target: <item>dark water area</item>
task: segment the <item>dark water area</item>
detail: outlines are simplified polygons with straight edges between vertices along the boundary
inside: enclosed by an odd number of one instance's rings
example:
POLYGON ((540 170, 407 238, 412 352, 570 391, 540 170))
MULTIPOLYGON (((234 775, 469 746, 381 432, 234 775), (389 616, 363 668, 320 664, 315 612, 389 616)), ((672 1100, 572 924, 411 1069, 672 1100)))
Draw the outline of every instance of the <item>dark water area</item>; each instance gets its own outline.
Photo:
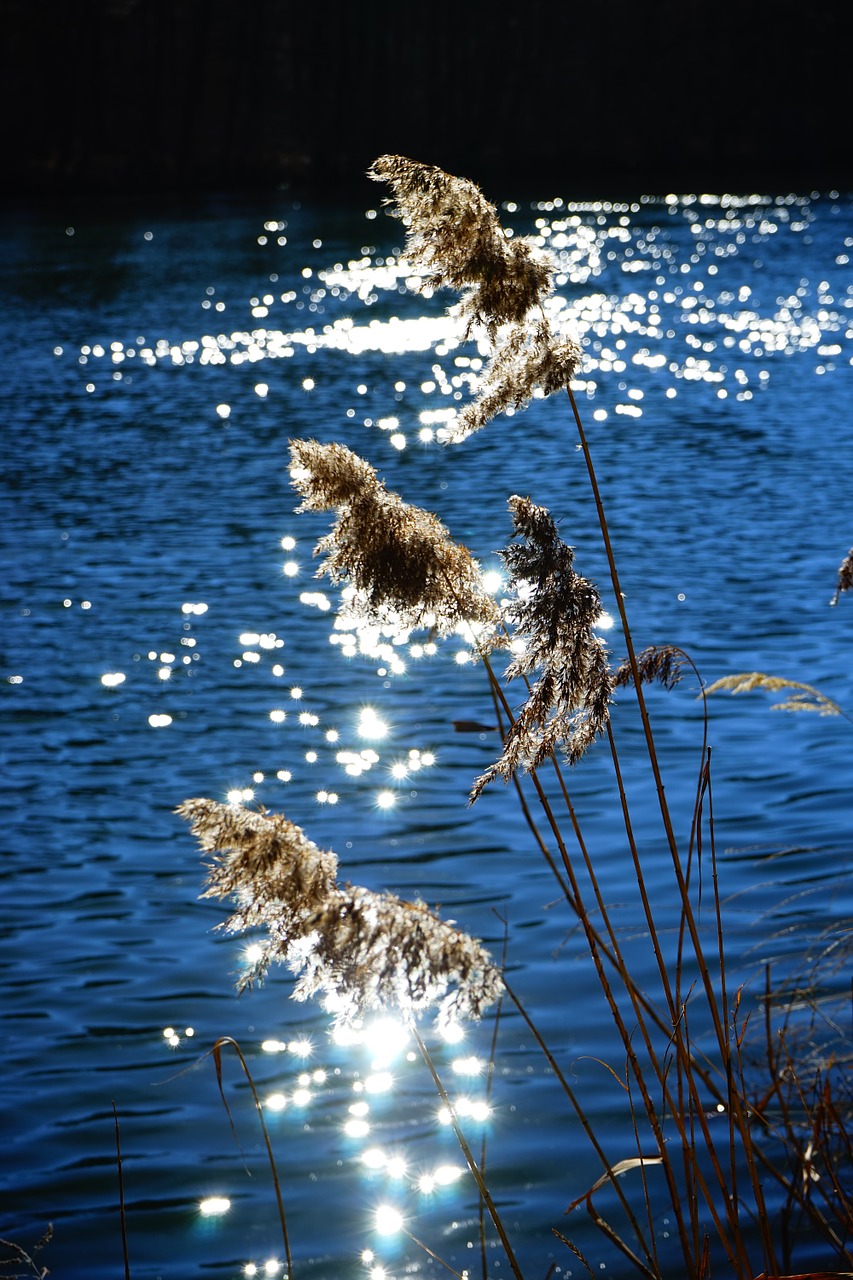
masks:
MULTIPOLYGON (((235 1145, 208 1051, 219 1036, 234 1037, 251 1065, 276 1153, 299 1276, 310 1280, 444 1273, 405 1236, 376 1236, 374 1209, 393 1203, 416 1235, 459 1270, 479 1274, 478 1200, 436 1096, 412 1042, 390 1027, 354 1046, 336 1041, 321 1007, 287 1000, 292 980, 282 971, 239 998, 233 990, 246 942, 215 932, 222 908, 199 897, 203 867, 174 806, 199 794, 280 809, 336 854, 352 882, 429 901, 500 955, 507 919, 507 968, 617 1158, 632 1154, 612 1076, 595 1061, 618 1054, 589 961, 509 790, 494 786, 470 809, 467 789, 498 752, 493 732, 455 733, 453 721, 492 722, 487 683, 459 637, 429 655, 408 644, 360 654, 334 624, 336 592, 313 578, 312 548, 325 522, 295 512, 286 440, 340 440, 366 457, 405 499, 434 510, 491 572, 509 535, 506 497, 519 492, 550 508, 612 615, 617 610, 567 402, 541 399, 455 448, 436 439, 451 410, 470 396, 483 355, 443 313, 447 298, 414 295, 399 260, 400 227, 373 208, 246 197, 108 211, 89 203, 68 214, 19 206, 2 214, 2 691, 2 1002, 0 1236, 28 1246, 53 1222, 44 1262, 57 1277, 114 1277, 122 1266, 113 1102, 119 1115, 133 1279, 283 1275, 283 1251, 263 1142, 246 1080, 226 1055, 224 1084, 242 1147, 235 1145), (199 1207, 213 1196, 231 1200, 228 1212, 205 1216, 199 1207), (373 708, 387 732, 369 737, 364 708, 373 708)), ((557 197, 505 203, 501 217, 520 234, 538 234, 559 258, 555 322, 580 336, 585 355, 575 394, 590 437, 636 644, 674 643, 689 651, 705 681, 756 670, 812 685, 850 711, 851 598, 829 607, 839 563, 853 542, 850 448, 853 200, 818 192, 569 204, 557 197)), ((754 1006, 768 962, 782 974, 807 971, 828 953, 819 981, 827 1000, 849 990, 851 725, 844 718, 774 711, 772 693, 709 698, 716 838, 732 978, 754 1006)), ((429 1040, 453 1097, 469 1099, 471 1142, 487 1134, 491 1186, 530 1277, 584 1273, 550 1230, 565 1230, 605 1276, 626 1271, 584 1217, 563 1212, 601 1172, 519 1015, 503 1013, 488 1111, 484 1109, 492 1021, 469 1028, 459 1046, 429 1040)), ((640 978, 654 963, 634 902, 610 759, 597 748, 571 774, 572 797, 640 978)), ((694 677, 669 692, 650 690, 651 714, 679 836, 689 831, 703 727, 694 677)), ((639 842, 665 934, 675 912, 668 861, 637 714, 624 693, 613 712, 639 842)), ((605 633, 617 662, 624 654, 616 629, 605 633)), ((489 1274, 510 1274, 496 1247, 489 1274)))

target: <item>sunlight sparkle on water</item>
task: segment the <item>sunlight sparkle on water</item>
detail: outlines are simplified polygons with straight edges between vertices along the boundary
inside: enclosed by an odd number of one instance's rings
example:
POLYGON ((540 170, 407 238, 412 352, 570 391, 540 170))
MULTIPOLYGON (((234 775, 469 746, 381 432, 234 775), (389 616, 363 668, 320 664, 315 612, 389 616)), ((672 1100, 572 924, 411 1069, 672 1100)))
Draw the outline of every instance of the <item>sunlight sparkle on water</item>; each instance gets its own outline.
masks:
POLYGON ((214 1196, 201 1201, 199 1205, 199 1210, 202 1215, 206 1217, 221 1216, 228 1212, 232 1206, 229 1198, 214 1196))
POLYGON ((378 1207, 375 1213, 375 1227, 378 1233, 384 1235, 396 1234, 403 1228, 403 1215, 394 1207, 384 1203, 378 1207))
POLYGON ((393 1086, 394 1080, 390 1073, 386 1072, 376 1072, 367 1077, 363 1084, 367 1093, 380 1093, 389 1091, 393 1086))
POLYGON ((442 1038, 449 1044, 456 1044, 461 1042, 464 1038, 464 1031, 461 1024, 457 1022, 452 1022, 443 1027, 441 1031, 442 1038))
POLYGON ((473 1076, 481 1074, 484 1064, 480 1059, 473 1055, 466 1058, 457 1058, 452 1063, 452 1069, 457 1074, 473 1076))
POLYGON ((229 803, 236 806, 250 802, 254 799, 254 791, 250 788, 236 788, 228 791, 226 798, 229 803))
POLYGON ((372 707, 364 707, 360 713, 357 728, 359 736, 369 739, 383 739, 388 733, 388 727, 386 723, 372 707))

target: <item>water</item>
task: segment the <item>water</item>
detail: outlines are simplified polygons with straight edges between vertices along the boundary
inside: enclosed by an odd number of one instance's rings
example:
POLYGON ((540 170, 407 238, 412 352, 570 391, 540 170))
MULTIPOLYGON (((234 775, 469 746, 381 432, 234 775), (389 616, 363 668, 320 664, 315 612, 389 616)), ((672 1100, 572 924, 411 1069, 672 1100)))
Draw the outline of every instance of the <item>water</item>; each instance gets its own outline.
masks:
MULTIPOLYGON (((449 451, 432 439, 447 409, 468 395, 480 352, 459 344, 441 298, 414 297, 398 264, 400 226, 371 210, 303 206, 275 196, 136 211, 8 209, 3 217, 3 828, 4 1152, 0 1168, 0 1235, 30 1247, 49 1221, 55 1230, 43 1260, 57 1276, 115 1276, 122 1265, 113 1102, 119 1113, 132 1276, 282 1274, 283 1252, 261 1134, 237 1060, 225 1053, 225 1087, 243 1151, 234 1143, 209 1050, 220 1035, 240 1042, 266 1107, 301 1278, 444 1273, 406 1237, 376 1235, 373 1211, 386 1202, 408 1215, 409 1229, 457 1269, 479 1274, 477 1199, 448 1126, 412 1041, 339 1045, 321 1008, 289 1002, 287 974, 238 999, 233 990, 244 944, 213 931, 224 911, 198 897, 203 871, 174 807, 188 796, 241 794, 288 815, 340 856, 343 876, 376 889, 425 898, 500 954, 507 920, 509 972, 583 1097, 588 1113, 621 1158, 617 1085, 595 1059, 616 1055, 601 998, 548 871, 518 815, 512 793, 495 786, 470 810, 466 791, 497 751, 493 732, 454 733, 453 720, 492 721, 483 675, 454 640, 433 657, 348 657, 331 645, 334 593, 312 579, 311 550, 325 523, 296 514, 287 473, 287 438, 339 439, 366 456, 406 499, 433 509, 490 570, 509 533, 506 496, 526 492, 552 511, 615 613, 593 510, 565 402, 540 402, 449 451), (388 722, 384 739, 358 736, 365 706, 388 722), (376 752, 358 777, 337 762, 340 750, 376 752), (231 1200, 228 1213, 204 1217, 199 1205, 214 1195, 231 1200)), ((560 256, 559 314, 585 341, 578 400, 590 435, 637 644, 673 642, 689 650, 706 680, 757 669, 812 684, 850 709, 851 600, 828 609, 838 565, 853 540, 849 471, 853 206, 847 196, 642 199, 632 206, 517 202, 502 213, 518 233, 540 233, 560 256)), ((715 819, 733 974, 760 986, 763 963, 804 970, 850 929, 849 723, 771 710, 770 694, 711 699, 715 819)), ((582 1274, 550 1227, 569 1232, 604 1275, 625 1270, 582 1215, 563 1215, 600 1172, 519 1017, 504 1013, 488 1120, 469 1118, 472 1143, 487 1135, 491 1185, 530 1276, 582 1274)), ((626 866, 611 770, 601 749, 574 771, 571 788, 609 899, 643 975, 652 961, 626 893, 626 866)), ((689 826, 702 731, 694 680, 649 693, 678 831, 689 826)), ((665 912, 669 879, 637 719, 624 696, 614 716, 651 889, 665 912)), ((429 1040, 452 1094, 483 1102, 492 1025, 484 1023, 456 1047, 429 1040)), ((828 994, 845 989, 844 964, 822 980, 828 994)), ((490 1275, 508 1274, 500 1249, 490 1249, 490 1275)))

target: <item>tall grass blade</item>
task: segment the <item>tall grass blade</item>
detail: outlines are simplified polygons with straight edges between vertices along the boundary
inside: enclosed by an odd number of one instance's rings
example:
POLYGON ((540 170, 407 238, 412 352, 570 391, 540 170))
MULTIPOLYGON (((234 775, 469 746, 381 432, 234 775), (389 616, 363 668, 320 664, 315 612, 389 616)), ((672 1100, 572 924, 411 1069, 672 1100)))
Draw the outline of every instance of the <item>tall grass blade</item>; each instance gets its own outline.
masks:
POLYGON ((287 1263, 288 1280, 293 1280, 293 1265, 281 1187, 274 1155, 267 1127, 264 1120, 262 1106, 252 1075, 239 1044, 232 1037, 219 1037, 213 1046, 211 1052, 213 1056, 220 1093, 236 1140, 236 1130, 231 1112, 224 1091, 222 1069, 222 1050, 228 1047, 232 1048, 236 1054, 250 1087, 264 1139, 274 1185, 287 1263))

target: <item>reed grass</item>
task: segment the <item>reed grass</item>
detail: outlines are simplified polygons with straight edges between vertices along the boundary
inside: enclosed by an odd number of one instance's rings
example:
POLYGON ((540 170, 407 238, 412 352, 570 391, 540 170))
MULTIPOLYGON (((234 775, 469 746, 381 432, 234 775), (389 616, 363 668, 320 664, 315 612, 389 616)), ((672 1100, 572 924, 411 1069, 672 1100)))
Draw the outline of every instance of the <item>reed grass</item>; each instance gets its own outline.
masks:
POLYGON ((0 1274, 8 1280, 22 1280, 33 1277, 37 1280, 46 1280, 50 1269, 42 1264, 38 1256, 49 1243, 53 1235, 53 1225, 49 1224, 36 1244, 27 1249, 18 1243, 0 1238, 0 1247, 6 1255, 0 1257, 0 1274))
MULTIPOLYGON (((302 975, 295 996, 321 994, 337 1019, 352 1020, 371 1008, 395 1006, 408 1018, 436 1090, 450 1104, 416 1020, 428 1006, 438 1007, 439 1018, 478 1017, 505 993, 544 1053, 565 1106, 579 1119, 602 1170, 590 1186, 566 1186, 566 1201, 585 1208, 628 1266, 651 1280, 705 1280, 714 1273, 740 1280, 781 1276, 794 1254, 784 1226, 800 1219, 824 1239, 827 1258, 853 1268, 849 1101, 838 1089, 832 1062, 804 1072, 793 1036, 773 1030, 770 988, 763 994, 766 1018, 763 1080, 750 1058, 751 1028, 747 994, 730 973, 714 826, 712 753, 708 742, 707 693, 758 688, 794 690, 783 707, 839 714, 839 707, 810 686, 755 674, 726 677, 705 689, 689 655, 669 644, 636 652, 596 465, 571 386, 582 356, 573 335, 555 329, 545 307, 552 288, 552 264, 531 241, 506 236, 494 208, 472 183, 400 156, 377 159, 370 176, 391 186, 393 209, 407 228, 406 258, 425 275, 425 287, 461 290, 460 325, 492 344, 479 396, 445 430, 445 440, 460 442, 508 408, 521 408, 535 394, 565 393, 566 421, 584 457, 627 657, 616 667, 597 629, 602 603, 596 585, 582 576, 552 514, 526 496, 510 497, 511 536, 501 555, 509 575, 509 607, 499 611, 484 589, 478 563, 435 517, 388 490, 370 463, 339 444, 291 440, 291 479, 305 510, 332 512, 333 525, 317 546, 320 574, 351 587, 346 611, 358 624, 401 637, 419 628, 441 635, 463 630, 482 665, 503 743, 500 755, 472 785, 471 804, 496 780, 512 781, 533 841, 557 881, 565 908, 583 935, 591 967, 617 1036, 622 1058, 605 1063, 624 1106, 624 1132, 616 1149, 606 1149, 558 1053, 550 1048, 522 994, 511 988, 480 944, 418 905, 337 883, 337 858, 321 851, 286 817, 203 800, 186 801, 180 808, 210 858, 206 894, 237 902, 224 927, 234 932, 261 925, 268 935, 255 977, 276 959, 302 975), (623 832, 625 865, 654 955, 654 980, 642 988, 626 953, 572 794, 572 771, 592 749, 607 751, 620 804, 613 818, 623 832), (681 833, 671 813, 644 688, 652 681, 671 689, 690 670, 698 681, 704 710, 692 821, 681 833), (617 691, 636 698, 678 919, 674 955, 665 938, 669 905, 650 892, 647 858, 636 837, 622 765, 617 691), (663 1206, 673 1216, 677 1257, 661 1240, 657 1223, 663 1206), (510 705, 506 681, 526 688, 521 708, 510 705), (603 1195, 621 1214, 616 1226, 598 1206, 603 1195), (769 1203, 770 1186, 782 1193, 781 1215, 769 1203)), ((516 1280, 527 1274, 490 1193, 484 1151, 478 1161, 451 1107, 461 1149, 516 1280)), ((835 599, 853 583, 852 552, 842 565, 835 599)), ((555 1224, 554 1233, 588 1266, 578 1248, 555 1224)))

